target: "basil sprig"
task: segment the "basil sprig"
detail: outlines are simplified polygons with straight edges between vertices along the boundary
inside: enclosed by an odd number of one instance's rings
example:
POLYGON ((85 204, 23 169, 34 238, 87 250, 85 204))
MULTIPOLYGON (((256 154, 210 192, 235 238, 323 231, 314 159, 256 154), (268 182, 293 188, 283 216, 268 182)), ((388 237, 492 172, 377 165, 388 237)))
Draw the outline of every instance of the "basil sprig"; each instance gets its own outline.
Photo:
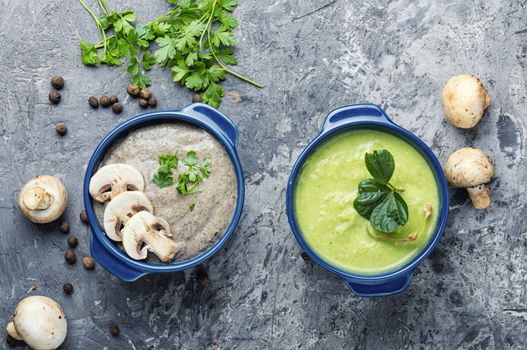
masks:
POLYGON ((365 158, 365 163, 368 170, 373 177, 364 180, 359 183, 358 190, 359 194, 353 204, 356 211, 363 217, 369 220, 373 228, 378 231, 385 233, 393 233, 408 222, 408 206, 400 194, 403 190, 395 188, 389 182, 395 170, 395 162, 391 153, 387 150, 375 150, 371 153, 366 153, 365 158))

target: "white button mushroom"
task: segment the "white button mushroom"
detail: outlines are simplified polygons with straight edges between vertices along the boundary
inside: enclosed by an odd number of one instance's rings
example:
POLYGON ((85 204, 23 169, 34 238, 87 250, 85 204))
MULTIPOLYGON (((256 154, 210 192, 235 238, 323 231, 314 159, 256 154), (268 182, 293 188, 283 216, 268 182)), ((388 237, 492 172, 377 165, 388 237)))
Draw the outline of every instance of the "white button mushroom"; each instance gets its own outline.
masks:
POLYGON ((489 207, 491 202, 488 189, 486 185, 492 178, 494 171, 493 161, 491 157, 479 149, 475 148, 462 148, 450 155, 444 168, 446 177, 449 183, 453 186, 459 188, 467 188, 474 207, 477 209, 484 209, 489 207))
POLYGON ((151 213, 153 212, 153 206, 144 193, 139 191, 130 191, 121 193, 111 200, 104 210, 104 228, 107 236, 114 241, 121 241, 121 230, 128 220, 135 214, 142 211, 147 211, 151 213))
POLYGON ((8 324, 6 328, 9 335, 15 339, 24 341, 30 347, 37 350, 44 349, 57 349, 63 342, 67 333, 67 323, 65 314, 59 304, 49 297, 41 296, 31 296, 22 300, 17 306, 13 317, 13 321, 8 324))
POLYGON ((452 77, 446 84, 443 91, 442 98, 443 108, 447 121, 456 127, 468 129, 473 127, 478 124, 482 117, 486 108, 490 106, 491 102, 491 98, 480 80, 472 74, 463 74, 452 77))
POLYGON ((167 262, 173 259, 179 248, 178 244, 166 236, 171 236, 169 224, 164 219, 157 217, 146 211, 142 211, 134 215, 125 225, 122 231, 123 246, 127 254, 132 258, 137 260, 141 260, 147 258, 147 252, 150 251, 156 255, 162 262, 167 262))
POLYGON ((131 166, 126 164, 117 164, 111 164, 101 167, 93 176, 90 181, 89 188, 89 192, 94 199, 102 203, 111 200, 119 194, 126 191, 144 191, 145 183, 142 175, 138 170, 131 166))
POLYGON ((42 175, 28 181, 21 189, 18 200, 20 211, 30 220, 35 223, 49 223, 59 218, 66 208, 68 196, 66 189, 62 183, 55 177, 46 175, 42 175))

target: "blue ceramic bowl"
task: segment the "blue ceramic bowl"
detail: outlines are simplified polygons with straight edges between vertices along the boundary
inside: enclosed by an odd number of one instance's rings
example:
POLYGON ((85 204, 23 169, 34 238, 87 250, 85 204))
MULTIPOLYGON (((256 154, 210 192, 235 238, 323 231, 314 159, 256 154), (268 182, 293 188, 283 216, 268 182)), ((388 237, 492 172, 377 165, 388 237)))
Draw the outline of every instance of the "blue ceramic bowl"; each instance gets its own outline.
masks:
POLYGON ((437 244, 446 225, 448 214, 448 189, 445 177, 441 166, 434 154, 426 144, 413 134, 395 124, 379 106, 368 104, 346 106, 332 111, 327 117, 321 132, 303 151, 294 166, 289 179, 287 191, 287 207, 289 222, 293 232, 298 242, 314 261, 329 271, 344 279, 353 293, 359 296, 385 296, 399 293, 405 290, 409 284, 414 270, 432 251, 437 244), (440 205, 440 213, 436 228, 428 243, 414 259, 405 265, 395 270, 375 275, 360 275, 341 270, 329 264, 316 254, 305 241, 296 221, 294 203, 294 191, 297 178, 304 162, 315 149, 325 141, 341 132, 355 129, 373 129, 390 133, 412 145, 427 161, 434 174, 438 188, 440 205))
POLYGON ((210 258, 222 248, 233 233, 241 215, 244 202, 244 177, 240 161, 236 150, 238 139, 238 131, 234 124, 225 116, 215 109, 205 104, 196 103, 179 110, 147 113, 135 117, 120 124, 104 137, 95 150, 88 164, 85 176, 83 192, 84 203, 90 227, 92 232, 90 246, 92 256, 101 266, 124 281, 134 281, 147 274, 180 271, 202 263, 210 258), (182 121, 195 125, 204 129, 214 136, 224 147, 231 159, 237 178, 237 200, 235 210, 231 221, 225 232, 214 245, 197 256, 185 261, 168 264, 158 264, 142 262, 129 258, 124 251, 107 238, 95 214, 92 199, 89 193, 89 181, 96 171, 106 152, 115 140, 125 135, 132 130, 143 126, 174 121, 182 121))

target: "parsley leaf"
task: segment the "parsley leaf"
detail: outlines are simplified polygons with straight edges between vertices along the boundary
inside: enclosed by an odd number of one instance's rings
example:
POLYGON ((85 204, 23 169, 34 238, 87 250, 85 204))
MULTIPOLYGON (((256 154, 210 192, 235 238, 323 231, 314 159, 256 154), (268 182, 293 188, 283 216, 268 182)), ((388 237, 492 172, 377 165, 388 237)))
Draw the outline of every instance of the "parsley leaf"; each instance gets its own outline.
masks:
POLYGON ((161 188, 172 186, 174 182, 172 171, 172 169, 177 168, 178 164, 178 158, 176 154, 172 155, 163 155, 159 156, 159 162, 161 166, 156 173, 153 178, 152 182, 161 188))
POLYGON ((196 187, 207 178, 208 178, 211 172, 211 162, 209 159, 205 159, 201 162, 198 162, 198 158, 195 151, 188 151, 186 158, 181 161, 187 166, 187 170, 179 175, 178 180, 178 184, 176 187, 179 193, 183 195, 188 195, 192 194, 196 192, 196 187))

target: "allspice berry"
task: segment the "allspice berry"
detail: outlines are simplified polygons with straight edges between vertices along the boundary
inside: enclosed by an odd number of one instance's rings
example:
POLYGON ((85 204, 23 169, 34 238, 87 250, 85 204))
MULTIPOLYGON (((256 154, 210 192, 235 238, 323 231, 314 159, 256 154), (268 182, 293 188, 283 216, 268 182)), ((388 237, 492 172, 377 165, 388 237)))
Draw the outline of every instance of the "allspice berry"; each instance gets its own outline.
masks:
POLYGON ((95 109, 99 107, 99 103, 98 100, 95 96, 91 96, 88 100, 89 105, 93 108, 95 109))
POLYGON ((194 93, 192 96, 192 102, 202 102, 202 95, 197 93, 194 93))
POLYGON ((135 97, 139 96, 141 90, 138 85, 131 83, 129 83, 127 89, 128 94, 133 97, 135 97))
POLYGON ((109 329, 110 329, 110 334, 115 337, 119 335, 120 331, 119 327, 115 324, 112 324, 109 329))
POLYGON ((69 250, 65 252, 64 257, 66 261, 70 264, 74 264, 76 261, 76 255, 74 251, 70 250, 69 250))
POLYGON ((61 223, 59 227, 60 231, 66 234, 69 233, 70 229, 70 227, 69 223, 64 221, 64 222, 61 223))
POLYGON ((84 256, 82 260, 82 263, 84 267, 85 268, 89 270, 90 270, 94 269, 95 265, 95 262, 93 258, 88 256, 84 256))
POLYGON ((72 248, 75 248, 78 244, 78 239, 74 236, 70 236, 67 241, 68 245, 72 248))
POLYGON ((110 102, 112 105, 118 102, 119 100, 117 96, 113 95, 111 96, 110 97, 110 102))
POLYGON ((139 100, 139 106, 142 108, 147 108, 149 105, 149 101, 145 99, 141 98, 139 100))
POLYGON ((206 287, 208 285, 209 279, 207 274, 204 270, 200 269, 198 269, 196 273, 196 278, 198 282, 202 287, 206 287))
POLYGON ((117 114, 121 113, 123 111, 123 107, 122 103, 117 102, 112 105, 112 111, 117 114))
POLYGON ((64 85, 64 81, 63 77, 59 76, 60 75, 56 75, 51 78, 51 84, 54 88, 58 90, 62 89, 64 85))
POLYGON ((152 95, 151 91, 147 89, 142 89, 140 93, 140 97, 143 99, 148 100, 152 95))
POLYGON ((110 98, 106 95, 104 95, 99 98, 99 104, 103 107, 107 107, 111 105, 110 100, 110 98))
POLYGON ((82 210, 79 215, 81 221, 86 224, 88 223, 88 219, 86 211, 82 210))
POLYGON ((63 290, 65 294, 70 295, 73 293, 73 287, 71 283, 65 283, 63 286, 63 290))
POLYGON ((48 96, 49 100, 52 104, 57 104, 59 103, 61 99, 61 95, 58 91, 54 90, 52 90, 49 94, 48 96))
POLYGON ((155 96, 152 96, 148 101, 148 105, 152 107, 155 107, 157 104, 157 100, 155 96))
POLYGON ((67 125, 64 123, 58 123, 55 125, 55 129, 57 133, 61 136, 67 135, 66 134, 68 130, 67 125))

